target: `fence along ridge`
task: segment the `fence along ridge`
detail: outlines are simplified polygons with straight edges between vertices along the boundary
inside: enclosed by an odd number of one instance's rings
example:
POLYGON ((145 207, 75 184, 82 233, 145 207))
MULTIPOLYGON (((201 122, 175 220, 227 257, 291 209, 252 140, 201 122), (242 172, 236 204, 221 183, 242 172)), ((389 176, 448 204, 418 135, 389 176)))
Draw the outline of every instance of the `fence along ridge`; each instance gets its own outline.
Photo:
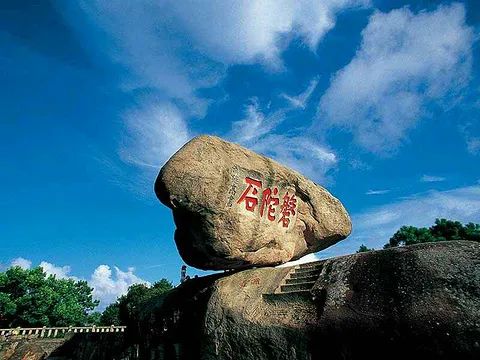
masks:
POLYGON ((114 333, 125 332, 127 326, 119 326, 112 325, 108 326, 80 326, 58 327, 38 327, 26 328, 20 327, 14 328, 0 329, 0 336, 11 336, 18 335, 23 336, 32 335, 36 335, 39 337, 57 337, 60 333, 60 335, 64 335, 68 333, 114 333))

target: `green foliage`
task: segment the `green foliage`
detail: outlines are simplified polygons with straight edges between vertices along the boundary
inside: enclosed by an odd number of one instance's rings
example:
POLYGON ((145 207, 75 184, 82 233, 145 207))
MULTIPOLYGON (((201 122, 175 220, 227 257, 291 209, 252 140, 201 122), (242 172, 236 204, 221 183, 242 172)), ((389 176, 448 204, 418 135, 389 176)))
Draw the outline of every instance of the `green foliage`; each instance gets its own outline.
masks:
POLYGON ((164 293, 173 288, 173 284, 164 278, 149 287, 143 284, 136 284, 131 286, 126 295, 120 297, 117 302, 108 306, 103 313, 91 311, 98 305, 98 301, 92 298, 93 289, 89 287, 86 281, 77 281, 70 279, 57 279, 54 275, 47 276, 41 267, 26 270, 19 267, 11 267, 4 272, 0 272, 0 328, 12 327, 71 326, 106 325, 118 325, 131 323, 137 318, 143 304, 150 299, 164 293))
POLYGON ((419 243, 430 242, 436 241, 436 240, 428 228, 419 228, 411 226, 403 226, 390 238, 389 243, 384 246, 386 248, 399 246, 406 245, 411 245, 419 243))
POLYGON ((88 314, 87 319, 86 325, 90 326, 95 325, 101 325, 102 323, 101 324, 102 313, 97 311, 95 311, 88 314))
POLYGON ((65 326, 86 325, 89 320, 89 312, 98 305, 98 301, 94 301, 92 297, 92 290, 85 281, 77 281, 70 279, 58 279, 51 275, 47 277, 40 267, 25 270, 19 267, 13 267, 0 274, 0 327, 33 326, 65 326))
POLYGON ((411 226, 403 226, 390 238, 389 243, 385 244, 384 248, 394 247, 408 245, 430 242, 458 240, 467 240, 480 242, 480 224, 469 223, 464 226, 461 222, 444 219, 436 219, 435 224, 429 228, 419 228, 411 226))
POLYGON ((368 248, 366 245, 362 244, 359 248, 356 253, 360 253, 365 252, 372 251, 375 249, 371 248, 368 248))
POLYGON ((173 284, 171 282, 164 278, 162 278, 162 279, 156 282, 152 285, 151 290, 156 293, 163 293, 172 289, 173 288, 173 284))
POLYGON ((119 298, 115 303, 109 305, 102 314, 100 321, 101 325, 126 325, 132 327, 134 327, 140 312, 143 308, 144 304, 151 299, 160 295, 172 289, 173 287, 172 283, 165 279, 161 279, 150 287, 149 287, 144 284, 135 284, 130 286, 127 293, 119 298))
POLYGON ((116 302, 107 306, 105 310, 103 312, 100 319, 100 324, 103 325, 121 325, 119 310, 119 304, 120 303, 116 302))
POLYGON ((469 240, 474 241, 480 242, 480 224, 476 224, 471 222, 464 226, 464 232, 465 239, 469 240))
MULTIPOLYGON (((429 228, 424 227, 420 228, 412 226, 403 226, 390 238, 388 243, 384 245, 384 249, 401 246, 405 246, 423 243, 440 241, 463 240, 475 241, 480 242, 480 224, 468 223, 465 225, 457 221, 442 219, 436 219, 435 224, 429 228)), ((362 244, 357 251, 357 253, 373 250, 362 244)))

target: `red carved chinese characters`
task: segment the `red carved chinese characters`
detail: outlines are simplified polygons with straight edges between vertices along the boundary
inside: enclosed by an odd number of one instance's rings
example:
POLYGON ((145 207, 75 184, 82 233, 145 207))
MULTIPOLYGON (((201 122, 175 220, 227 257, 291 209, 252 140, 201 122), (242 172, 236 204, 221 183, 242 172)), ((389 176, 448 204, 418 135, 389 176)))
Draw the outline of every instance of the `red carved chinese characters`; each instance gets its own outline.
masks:
POLYGON ((261 181, 247 177, 246 176, 245 181, 248 185, 248 186, 241 196, 237 202, 237 204, 239 204, 243 201, 245 201, 246 210, 253 212, 258 203, 258 199, 256 196, 258 193, 258 189, 261 189, 262 185, 261 181), (253 195, 254 196, 249 196, 249 194, 253 195))
POLYGON ((282 215, 278 223, 282 222, 282 226, 287 228, 290 222, 289 216, 290 217, 291 215, 295 215, 296 205, 297 199, 296 201, 295 194, 292 194, 290 197, 287 191, 283 198, 283 203, 281 207, 280 212, 282 215))
POLYGON ((275 197, 278 193, 278 188, 274 186, 273 191, 273 197, 272 194, 272 190, 269 188, 265 189, 262 194, 262 204, 260 210, 260 217, 263 217, 265 207, 267 207, 267 216, 268 220, 273 221, 275 221, 275 216, 274 214, 276 210, 275 206, 279 205, 279 198, 275 197))
POLYGON ((283 203, 280 207, 280 198, 279 189, 275 186, 271 188, 262 189, 262 182, 258 180, 249 177, 245 177, 245 182, 247 186, 237 201, 237 204, 245 203, 245 210, 255 213, 258 204, 260 192, 262 197, 259 209, 260 218, 266 217, 268 221, 274 222, 280 217, 278 223, 281 223, 283 228, 288 228, 291 221, 291 216, 295 216, 296 212, 297 200, 294 193, 290 195, 287 191, 283 197, 283 203))

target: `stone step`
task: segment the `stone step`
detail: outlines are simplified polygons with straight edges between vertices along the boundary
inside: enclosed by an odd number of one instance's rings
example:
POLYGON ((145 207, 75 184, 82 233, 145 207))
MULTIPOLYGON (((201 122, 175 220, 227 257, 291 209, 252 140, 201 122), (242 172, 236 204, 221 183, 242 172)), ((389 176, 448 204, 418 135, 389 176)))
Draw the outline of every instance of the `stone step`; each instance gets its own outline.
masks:
POLYGON ((312 275, 314 276, 299 277, 286 279, 285 282, 287 284, 295 284, 307 282, 314 282, 318 279, 318 275, 312 275))
POLYGON ((321 265, 317 265, 317 266, 306 267, 302 268, 298 267, 293 270, 298 273, 303 272, 316 271, 320 271, 322 270, 322 266, 321 265))
POLYGON ((297 291, 304 290, 310 290, 313 286, 315 283, 315 281, 311 281, 309 282, 305 282, 294 284, 290 284, 282 285, 280 286, 280 290, 282 293, 287 292, 297 291))
POLYGON ((285 302, 303 300, 308 299, 306 300, 311 300, 314 298, 309 290, 301 290, 299 291, 291 291, 287 292, 275 293, 263 294, 263 298, 267 301, 274 302, 285 302))
POLYGON ((324 265, 320 263, 317 263, 313 264, 303 264, 295 266, 295 270, 306 270, 317 269, 321 269, 323 266, 324 265))
POLYGON ((304 269, 302 268, 318 267, 322 267, 323 265, 323 261, 317 261, 315 262, 304 263, 299 265, 298 266, 298 267, 304 269))
POLYGON ((291 278, 301 278, 320 275, 321 271, 321 269, 315 269, 317 270, 303 271, 298 272, 296 271, 292 272, 290 275, 291 278))

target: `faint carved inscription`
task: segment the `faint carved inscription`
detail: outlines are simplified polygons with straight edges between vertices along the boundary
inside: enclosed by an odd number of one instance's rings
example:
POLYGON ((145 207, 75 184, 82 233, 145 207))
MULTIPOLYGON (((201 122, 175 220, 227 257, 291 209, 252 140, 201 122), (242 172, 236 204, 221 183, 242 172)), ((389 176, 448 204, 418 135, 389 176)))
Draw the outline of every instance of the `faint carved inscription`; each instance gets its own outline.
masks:
POLYGON ((232 206, 235 200, 238 189, 238 185, 240 181, 240 179, 239 168, 235 166, 232 170, 231 177, 231 184, 227 197, 227 206, 230 207, 232 206))
POLYGON ((240 284, 241 288, 243 288, 249 285, 260 285, 260 278, 256 277, 249 279, 247 279, 243 280, 240 284))

